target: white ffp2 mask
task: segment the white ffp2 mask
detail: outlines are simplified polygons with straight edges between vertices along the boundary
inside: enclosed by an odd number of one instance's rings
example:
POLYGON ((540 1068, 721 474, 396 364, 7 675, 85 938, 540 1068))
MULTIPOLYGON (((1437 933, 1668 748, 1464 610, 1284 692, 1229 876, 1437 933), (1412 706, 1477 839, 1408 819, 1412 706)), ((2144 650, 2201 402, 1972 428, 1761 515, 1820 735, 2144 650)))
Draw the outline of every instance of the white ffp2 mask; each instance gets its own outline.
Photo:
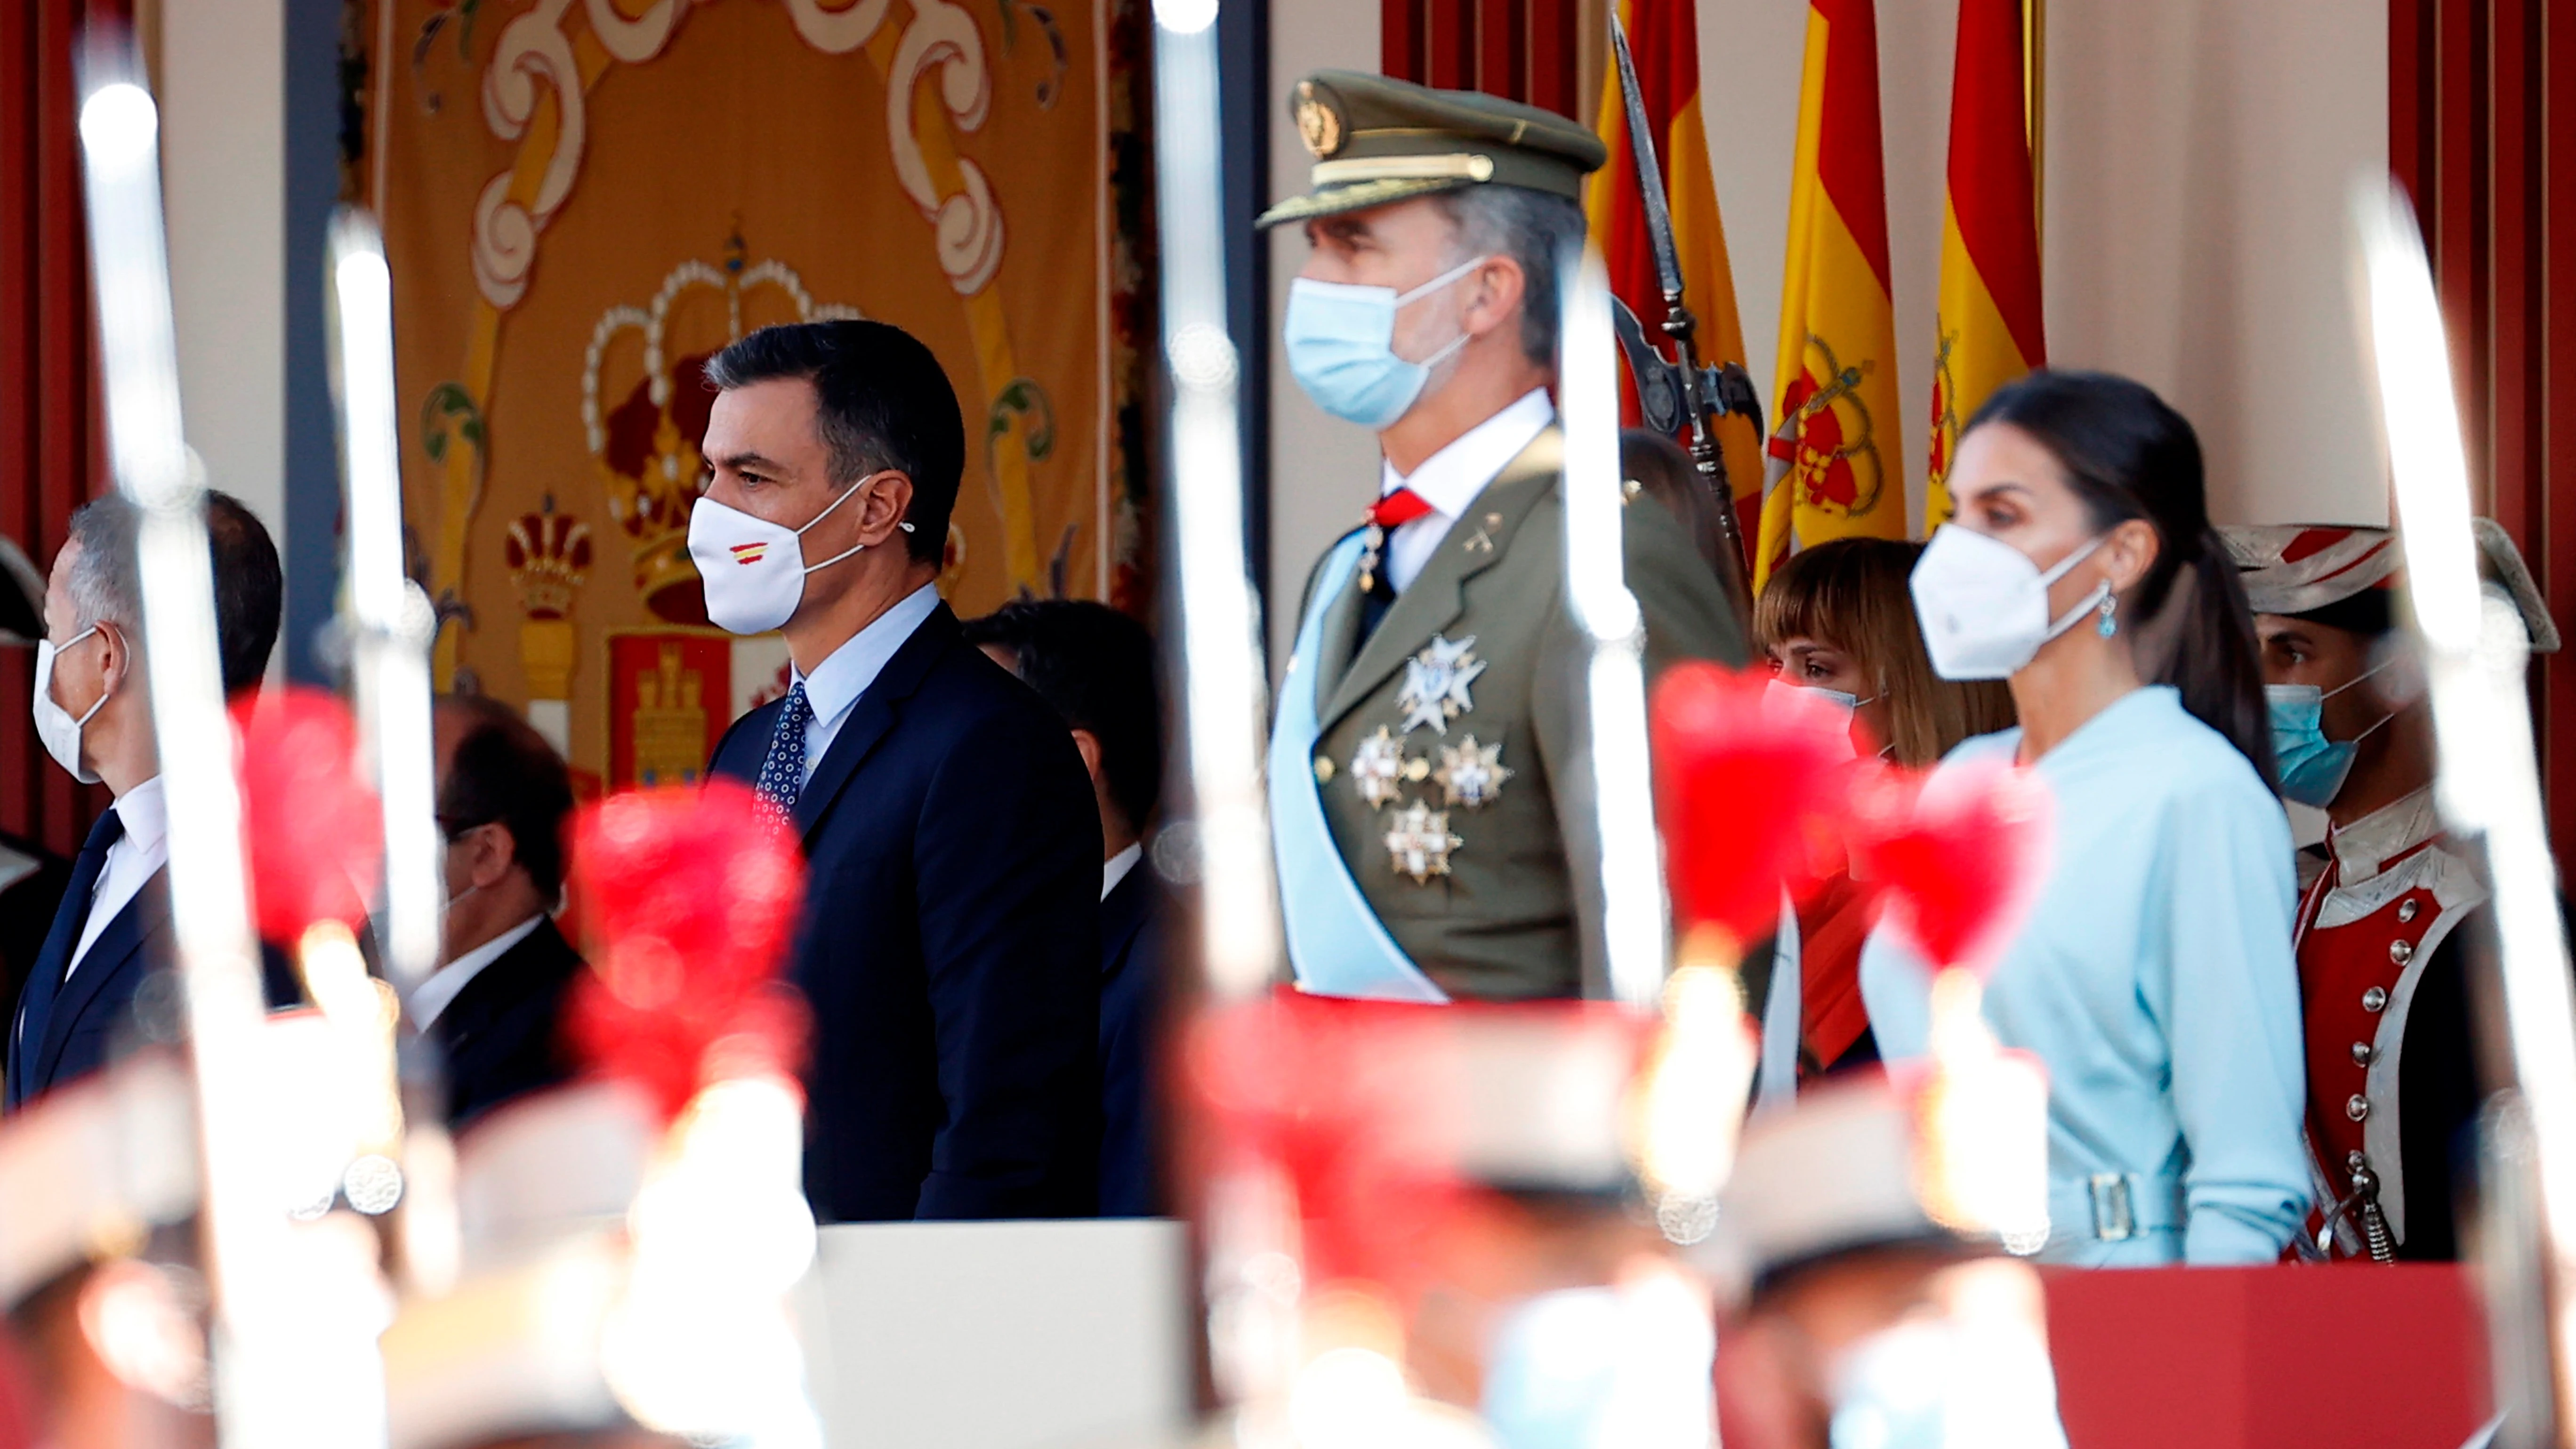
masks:
POLYGON ((82 784, 99 783, 100 776, 86 767, 81 758, 82 730, 109 698, 107 690, 82 716, 74 717, 52 697, 51 686, 54 663, 59 653, 98 632, 95 624, 58 648, 49 640, 38 640, 32 706, 33 723, 39 738, 54 761, 82 784))
POLYGON ((2050 618, 2047 589, 2101 545, 2099 536, 2086 542, 2045 572, 2019 549, 1990 536, 1948 523, 1935 532, 1910 576, 1910 589, 1931 663, 1942 679, 1961 681, 2005 678, 2030 663, 2040 647, 2095 609, 2112 592, 2106 581, 2060 618, 2050 618))
MULTIPOLYGON (((810 566, 804 562, 800 538, 847 502, 868 480, 858 480, 802 528, 789 529, 701 496, 691 511, 688 548, 703 582, 707 617, 718 627, 739 635, 762 634, 782 627, 793 615, 802 599, 805 576, 851 557, 866 547, 862 543, 810 566)), ((908 533, 913 529, 908 521, 900 526, 908 533)))

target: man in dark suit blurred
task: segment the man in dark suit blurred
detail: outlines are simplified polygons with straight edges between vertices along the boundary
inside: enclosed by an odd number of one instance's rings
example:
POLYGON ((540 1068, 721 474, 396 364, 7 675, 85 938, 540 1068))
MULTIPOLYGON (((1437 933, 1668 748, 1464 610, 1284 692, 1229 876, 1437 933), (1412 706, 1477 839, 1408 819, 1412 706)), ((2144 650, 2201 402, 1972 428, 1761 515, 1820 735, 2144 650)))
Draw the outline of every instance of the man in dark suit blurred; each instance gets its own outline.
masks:
MULTIPOLYGON (((10 1022, 5 1100, 10 1110, 103 1066, 141 982, 170 955, 166 815, 143 650, 137 553, 138 513, 113 493, 84 505, 72 518, 69 539, 54 561, 45 599, 46 638, 40 642, 33 707, 36 733, 58 765, 85 783, 105 782, 116 801, 94 824, 76 860, 63 898, 10 1022)), ((258 686, 278 631, 283 590, 278 556, 265 528, 236 498, 211 491, 206 498, 221 676, 226 693, 237 696, 258 686)))
POLYGON ((1147 1216, 1158 1209, 1153 1082, 1163 927, 1169 900, 1150 866, 1143 865, 1144 835, 1159 797, 1162 769, 1162 727, 1154 639, 1140 622, 1108 606, 1088 600, 1019 601, 965 625, 966 636, 1038 693, 1063 719, 1090 774, 1104 840, 1101 898, 1101 998, 1098 1046, 1102 1085, 1103 1131, 1100 1159, 1100 1213, 1104 1216, 1147 1216))
POLYGON ((488 698, 457 696, 436 701, 433 741, 438 765, 437 819, 446 841, 446 909, 442 965, 412 992, 405 1007, 415 1029, 431 1034, 441 1048, 451 1126, 461 1126, 507 1100, 567 1081, 574 1070, 559 1041, 563 1000, 584 963, 550 918, 562 895, 564 828, 574 802, 567 767, 549 744, 508 705, 488 698))
MULTIPOLYGON (((69 879, 71 864, 36 841, 0 831, 0 1002, 15 1002, 40 953, 69 879)), ((47 582, 15 542, 0 536, 0 646, 35 649, 48 633, 44 613, 47 582)), ((8 1034, 0 1031, 0 1062, 8 1059, 8 1034)))
POLYGON ((955 396, 933 353, 899 328, 853 320, 765 328, 734 343, 706 366, 717 396, 703 448, 710 480, 691 517, 690 542, 712 621, 736 633, 783 632, 794 666, 787 697, 744 715, 718 744, 712 770, 754 786, 801 841, 810 870, 793 976, 814 1010, 805 1188, 824 1221, 1075 1216, 1093 1212, 1097 1122, 1099 824, 1079 754, 1047 706, 967 642, 933 587, 963 466, 965 436, 955 396))

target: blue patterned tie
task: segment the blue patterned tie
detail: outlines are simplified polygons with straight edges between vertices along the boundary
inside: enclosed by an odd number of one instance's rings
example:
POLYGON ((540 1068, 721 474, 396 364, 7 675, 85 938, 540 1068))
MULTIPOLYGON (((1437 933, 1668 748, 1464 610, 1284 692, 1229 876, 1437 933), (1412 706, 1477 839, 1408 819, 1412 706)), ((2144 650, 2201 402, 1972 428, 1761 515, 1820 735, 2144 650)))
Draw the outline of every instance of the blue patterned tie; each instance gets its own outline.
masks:
POLYGON ((804 684, 797 680, 787 694, 755 786, 759 795, 769 802, 782 822, 790 818, 805 780, 807 727, 812 715, 804 684))

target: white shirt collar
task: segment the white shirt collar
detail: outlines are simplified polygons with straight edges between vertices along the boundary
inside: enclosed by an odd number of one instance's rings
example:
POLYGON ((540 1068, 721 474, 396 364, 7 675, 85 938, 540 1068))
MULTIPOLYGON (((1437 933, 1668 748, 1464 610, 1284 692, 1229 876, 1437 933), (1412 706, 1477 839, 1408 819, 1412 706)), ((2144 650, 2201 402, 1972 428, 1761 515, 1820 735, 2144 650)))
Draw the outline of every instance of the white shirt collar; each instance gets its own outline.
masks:
POLYGON ((533 933, 547 918, 541 912, 437 969, 411 993, 407 1005, 415 1030, 426 1032, 449 1005, 481 971, 533 933))
POLYGON ((1419 464, 1411 475, 1397 475, 1391 463, 1382 463, 1381 497, 1407 486, 1443 516, 1454 519, 1462 515, 1483 488, 1555 421, 1556 412, 1546 390, 1538 387, 1480 423, 1419 464))
POLYGON ((162 845, 167 829, 167 808, 163 778, 156 775, 116 799, 112 804, 122 824, 123 842, 129 843, 133 849, 147 853, 162 845))
POLYGON ((796 671, 792 677, 805 685, 808 703, 818 721, 834 721, 856 703, 891 658, 933 612, 940 602, 935 584, 924 584, 878 617, 821 662, 810 676, 796 671))
POLYGON ((2347 885, 2375 876, 2391 862, 2442 832, 2431 785, 2423 786, 2342 827, 2329 831, 2329 846, 2339 866, 2339 883, 2347 885))
POLYGON ((1103 868, 1103 881, 1100 898, 1105 901, 1107 897, 1135 867, 1141 859, 1142 842, 1134 842, 1106 861, 1103 868))

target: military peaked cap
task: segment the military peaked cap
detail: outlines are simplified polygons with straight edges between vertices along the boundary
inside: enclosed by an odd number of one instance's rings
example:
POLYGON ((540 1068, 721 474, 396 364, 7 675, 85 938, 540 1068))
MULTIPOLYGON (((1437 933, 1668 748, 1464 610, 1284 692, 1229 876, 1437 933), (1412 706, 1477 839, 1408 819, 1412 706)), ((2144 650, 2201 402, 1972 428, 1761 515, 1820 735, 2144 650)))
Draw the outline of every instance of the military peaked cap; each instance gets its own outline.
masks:
POLYGON ((1298 82, 1290 94, 1290 113, 1314 160, 1308 192, 1277 204, 1255 223, 1264 228, 1368 208, 1479 184, 1513 185, 1580 201, 1584 176, 1606 161, 1606 146, 1589 129, 1551 111, 1471 91, 1439 90, 1374 74, 1323 69, 1298 82))

